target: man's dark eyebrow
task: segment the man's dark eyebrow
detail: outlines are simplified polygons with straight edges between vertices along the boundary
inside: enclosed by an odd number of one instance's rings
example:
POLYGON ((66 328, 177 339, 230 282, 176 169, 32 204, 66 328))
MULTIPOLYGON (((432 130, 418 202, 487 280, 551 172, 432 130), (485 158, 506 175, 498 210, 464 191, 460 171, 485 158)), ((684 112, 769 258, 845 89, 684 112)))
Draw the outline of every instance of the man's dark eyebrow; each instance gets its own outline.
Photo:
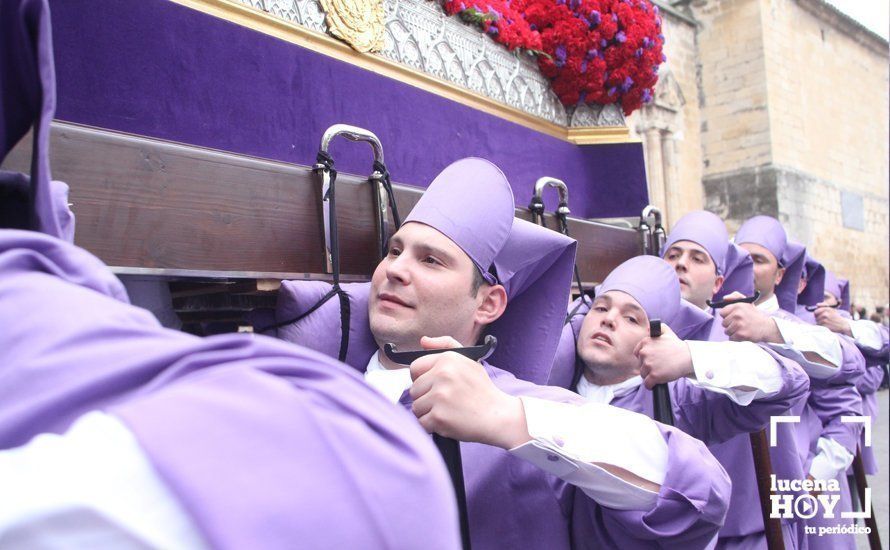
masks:
POLYGON ((426 244, 419 244, 413 246, 418 252, 434 256, 438 258, 442 261, 447 264, 453 263, 454 259, 453 255, 443 249, 426 244))
POLYGON ((397 235, 393 235, 390 239, 389 241, 389 245, 392 246, 392 245, 401 246, 403 245, 401 238, 397 235))
POLYGON ((605 301, 607 305, 611 305, 612 300, 610 296, 603 294, 604 295, 597 296, 595 297, 594 302, 595 303, 599 301, 605 301))
POLYGON ((626 310, 630 310, 634 313, 641 314, 645 315, 645 311, 640 307, 637 305, 632 303, 628 303, 623 306, 622 309, 626 311, 626 310))

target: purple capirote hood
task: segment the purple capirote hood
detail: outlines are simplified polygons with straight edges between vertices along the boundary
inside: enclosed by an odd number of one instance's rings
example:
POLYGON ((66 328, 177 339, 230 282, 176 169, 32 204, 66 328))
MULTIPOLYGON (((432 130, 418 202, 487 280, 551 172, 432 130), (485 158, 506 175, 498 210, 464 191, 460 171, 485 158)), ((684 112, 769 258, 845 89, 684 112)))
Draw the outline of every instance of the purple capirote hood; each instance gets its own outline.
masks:
MULTIPOLYGON (((49 161, 49 132, 56 105, 55 73, 49 8, 46 0, 5 0, 0 7, 0 163, 30 128, 34 127, 29 189, 24 207, 27 213, 24 228, 43 232, 62 239, 66 235, 59 218, 60 209, 67 210, 67 203, 56 205, 60 198, 52 189, 49 161)), ((0 185, 5 187, 11 180, 7 177, 0 177, 0 185)))
POLYGON ((723 286, 713 295, 712 300, 720 300, 725 296, 733 292, 739 292, 749 297, 754 291, 753 262, 746 251, 730 241, 723 219, 708 211, 693 211, 681 217, 673 227, 661 252, 663 258, 672 245, 681 241, 689 241, 697 244, 706 250, 715 264, 718 274, 724 277, 723 286))
MULTIPOLYGON (((482 159, 464 159, 449 166, 432 183, 405 222, 423 223, 441 231, 464 250, 483 275, 493 271, 507 292, 508 303, 504 314, 487 328, 486 333, 497 337, 498 345, 489 362, 521 379, 537 383, 546 383, 565 317, 574 265, 576 241, 559 233, 513 217, 512 193, 506 179, 496 166, 482 159)), ((278 329, 278 337, 327 352, 338 348, 342 329, 340 322, 340 305, 332 300, 298 321, 278 329)), ((350 297, 351 318, 349 327, 350 347, 347 351, 346 362, 362 371, 376 349, 367 316, 367 306, 370 283, 344 286, 350 297)), ((298 317, 313 305, 332 288, 326 283, 284 282, 280 292, 275 317, 278 322, 298 317)))

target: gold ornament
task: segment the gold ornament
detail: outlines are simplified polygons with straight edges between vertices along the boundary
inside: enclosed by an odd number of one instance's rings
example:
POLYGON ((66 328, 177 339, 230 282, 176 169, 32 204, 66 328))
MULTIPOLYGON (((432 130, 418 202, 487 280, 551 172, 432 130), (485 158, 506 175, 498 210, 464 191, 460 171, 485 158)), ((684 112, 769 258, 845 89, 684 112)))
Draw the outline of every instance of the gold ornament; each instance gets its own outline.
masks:
POLYGON ((384 12, 382 0, 321 0, 321 4, 326 14, 326 21, 330 34, 346 42, 354 49, 360 52, 376 52, 382 50, 384 43, 384 12))

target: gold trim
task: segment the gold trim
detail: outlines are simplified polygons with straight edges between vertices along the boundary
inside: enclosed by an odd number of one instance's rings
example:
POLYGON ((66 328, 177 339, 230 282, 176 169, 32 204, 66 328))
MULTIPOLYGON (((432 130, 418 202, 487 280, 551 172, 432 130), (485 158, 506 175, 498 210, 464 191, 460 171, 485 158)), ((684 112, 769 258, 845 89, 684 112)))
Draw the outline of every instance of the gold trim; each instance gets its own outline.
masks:
POLYGON ((381 75, 390 78, 539 132, 579 145, 632 142, 627 127, 581 128, 567 128, 538 118, 518 109, 504 105, 487 97, 400 64, 377 55, 364 54, 357 52, 344 43, 329 36, 276 17, 268 13, 231 0, 170 0, 176 3, 340 60, 381 75))
POLYGON ((567 128, 567 140, 577 145, 588 145, 618 143, 640 142, 641 140, 631 138, 629 128, 622 126, 613 126, 611 127, 593 127, 571 128, 567 128))

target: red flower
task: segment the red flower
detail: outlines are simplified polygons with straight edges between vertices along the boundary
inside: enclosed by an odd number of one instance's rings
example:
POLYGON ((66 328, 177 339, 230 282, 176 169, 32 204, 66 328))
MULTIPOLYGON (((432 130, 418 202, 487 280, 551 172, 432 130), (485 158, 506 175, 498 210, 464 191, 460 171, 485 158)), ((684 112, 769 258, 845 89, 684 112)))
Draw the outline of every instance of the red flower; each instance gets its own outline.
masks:
POLYGON ((493 39, 511 50, 519 48, 545 54, 537 57, 540 70, 551 82, 551 87, 564 105, 574 105, 580 102, 603 104, 620 103, 624 112, 628 115, 642 106, 644 99, 653 97, 658 68, 664 59, 662 50, 664 42, 657 8, 648 0, 444 0, 443 6, 447 14, 459 14, 467 20, 476 24, 493 39))

